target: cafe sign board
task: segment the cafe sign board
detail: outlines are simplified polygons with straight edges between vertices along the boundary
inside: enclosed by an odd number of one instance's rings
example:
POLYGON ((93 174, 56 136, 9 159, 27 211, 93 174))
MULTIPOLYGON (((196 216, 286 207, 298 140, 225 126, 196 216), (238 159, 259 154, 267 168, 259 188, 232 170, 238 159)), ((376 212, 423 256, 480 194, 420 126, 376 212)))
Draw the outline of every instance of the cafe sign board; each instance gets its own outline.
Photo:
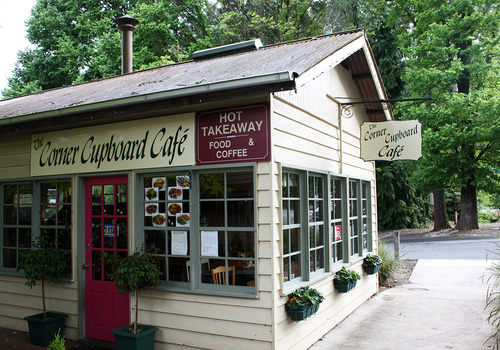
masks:
POLYGON ((265 104, 237 107, 198 113, 196 124, 197 144, 196 161, 198 165, 230 163, 238 162, 261 161, 266 161, 270 160, 270 128, 269 105, 265 104))
POLYGON ((366 161, 381 160, 391 161, 400 160, 418 160, 422 155, 422 130, 421 123, 417 120, 410 120, 408 121, 366 122, 361 125, 361 158, 366 161))
POLYGON ((169 116, 102 125, 33 135, 31 141, 31 176, 37 176, 59 174, 112 171, 172 166, 189 165, 194 164, 194 113, 169 116))

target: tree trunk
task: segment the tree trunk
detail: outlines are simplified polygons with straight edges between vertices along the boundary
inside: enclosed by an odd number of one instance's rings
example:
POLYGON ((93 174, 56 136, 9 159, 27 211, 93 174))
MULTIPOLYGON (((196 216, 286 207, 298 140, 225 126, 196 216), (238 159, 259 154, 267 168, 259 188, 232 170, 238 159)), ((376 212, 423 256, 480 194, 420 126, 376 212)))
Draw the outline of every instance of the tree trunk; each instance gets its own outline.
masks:
POLYGON ((434 193, 434 227, 433 231, 438 231, 450 228, 450 226, 448 222, 445 197, 444 190, 441 190, 434 193))
POLYGON ((462 188, 461 191, 460 212, 460 216, 458 221, 457 228, 459 231, 463 231, 477 229, 479 228, 478 222, 477 207, 477 199, 476 186, 472 184, 472 179, 467 184, 467 186, 462 188))

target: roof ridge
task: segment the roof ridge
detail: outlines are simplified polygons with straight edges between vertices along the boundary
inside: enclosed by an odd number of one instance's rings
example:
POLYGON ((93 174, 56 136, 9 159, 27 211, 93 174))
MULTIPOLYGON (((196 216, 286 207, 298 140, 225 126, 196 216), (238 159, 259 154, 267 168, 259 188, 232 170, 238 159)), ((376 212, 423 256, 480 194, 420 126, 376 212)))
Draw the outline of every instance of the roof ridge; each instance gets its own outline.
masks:
POLYGON ((316 35, 316 36, 298 39, 282 42, 271 44, 263 45, 260 49, 265 49, 270 48, 276 46, 281 46, 298 43, 299 42, 305 42, 324 38, 333 36, 337 36, 350 34, 358 32, 363 32, 366 30, 363 28, 359 28, 355 29, 338 32, 325 34, 316 35))

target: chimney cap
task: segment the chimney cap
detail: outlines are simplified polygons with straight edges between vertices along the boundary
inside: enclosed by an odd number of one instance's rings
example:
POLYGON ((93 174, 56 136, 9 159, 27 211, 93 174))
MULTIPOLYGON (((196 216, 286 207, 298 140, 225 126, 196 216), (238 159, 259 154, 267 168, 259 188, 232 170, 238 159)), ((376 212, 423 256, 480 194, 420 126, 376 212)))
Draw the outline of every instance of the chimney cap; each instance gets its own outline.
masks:
POLYGON ((122 31, 123 30, 126 28, 131 29, 131 26, 135 31, 135 25, 139 24, 139 21, 129 15, 125 15, 116 19, 115 18, 115 23, 119 24, 118 25, 118 29, 122 31))

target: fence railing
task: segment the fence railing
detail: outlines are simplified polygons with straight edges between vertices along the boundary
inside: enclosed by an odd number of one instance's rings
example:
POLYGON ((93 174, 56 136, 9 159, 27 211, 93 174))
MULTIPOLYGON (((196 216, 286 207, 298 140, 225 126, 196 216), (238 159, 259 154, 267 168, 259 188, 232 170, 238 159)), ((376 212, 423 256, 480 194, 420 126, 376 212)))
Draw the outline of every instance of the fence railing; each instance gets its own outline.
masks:
POLYGON ((400 255, 400 231, 397 230, 390 234, 382 236, 379 236, 379 239, 384 240, 387 242, 392 241, 394 245, 394 257, 395 259, 399 259, 400 255))

